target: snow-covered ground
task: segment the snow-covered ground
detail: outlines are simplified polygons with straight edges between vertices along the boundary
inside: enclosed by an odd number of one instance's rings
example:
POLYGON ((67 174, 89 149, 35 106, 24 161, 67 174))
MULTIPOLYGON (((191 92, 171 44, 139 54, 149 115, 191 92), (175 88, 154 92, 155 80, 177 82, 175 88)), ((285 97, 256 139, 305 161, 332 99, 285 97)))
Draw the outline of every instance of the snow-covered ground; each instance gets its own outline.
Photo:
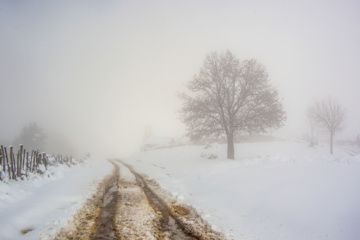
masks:
POLYGON ((355 152, 360 150, 336 147, 334 156, 329 155, 329 146, 319 146, 315 148, 309 148, 306 143, 296 142, 266 142, 264 143, 244 143, 236 145, 235 160, 226 160, 226 145, 214 145, 206 150, 203 146, 185 146, 149 151, 138 153, 125 160, 136 168, 138 172, 144 173, 158 182, 161 186, 186 203, 194 206, 205 219, 226 233, 230 239, 262 239, 266 240, 327 239, 337 240, 352 239, 360 239, 360 155, 355 152), (201 156, 217 155, 218 159, 206 159, 201 156))
MULTIPOLYGON (((159 184, 185 203, 194 206, 203 217, 220 230, 225 232, 232 239, 262 239, 267 240, 308 239, 360 239, 360 149, 352 148, 336 147, 334 156, 328 155, 328 146, 319 146, 315 148, 309 148, 306 143, 296 142, 268 142, 264 143, 244 143, 236 145, 236 160, 226 160, 226 145, 214 145, 206 149, 202 146, 183 146, 137 153, 124 160, 134 166, 137 171, 143 173, 156 180, 159 184), (214 156, 218 159, 208 159, 200 156, 214 156)), ((49 176, 33 176, 27 181, 12 181, 8 183, 0 182, 0 239, 42 239, 46 239, 66 224, 91 194, 95 192, 97 182, 112 171, 113 166, 104 159, 93 158, 82 164, 69 168, 61 165, 56 169, 48 169, 49 176), (20 231, 32 230, 23 236, 20 231)))
POLYGON ((4 240, 9 239, 40 239, 46 239, 67 223, 67 222, 76 212, 90 195, 95 192, 98 181, 111 172, 113 168, 109 162, 103 159, 95 158, 85 160, 85 164, 79 164, 70 168, 64 165, 60 165, 55 168, 50 166, 46 174, 41 176, 37 175, 32 175, 28 181, 11 181, 7 183, 0 182, 0 239, 4 240), (30 231, 23 235, 21 231, 30 231))

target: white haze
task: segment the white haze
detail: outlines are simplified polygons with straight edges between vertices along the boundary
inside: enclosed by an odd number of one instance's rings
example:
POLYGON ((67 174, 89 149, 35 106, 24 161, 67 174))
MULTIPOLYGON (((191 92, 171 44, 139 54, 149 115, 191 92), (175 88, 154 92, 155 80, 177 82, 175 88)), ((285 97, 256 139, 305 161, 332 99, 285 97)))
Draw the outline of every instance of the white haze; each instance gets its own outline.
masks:
POLYGON ((241 59, 256 58, 267 67, 272 83, 279 91, 288 116, 286 126, 277 133, 284 135, 301 135, 308 132, 304 109, 314 100, 332 96, 347 108, 346 128, 341 136, 352 140, 360 131, 360 66, 360 3, 356 1, 154 1, 5 1, 0 2, 0 141, 11 141, 20 131, 22 127, 30 122, 37 122, 49 136, 55 135, 67 139, 79 153, 89 152, 109 156, 127 155, 138 149, 142 139, 145 125, 152 125, 154 135, 176 137, 185 133, 185 127, 178 119, 177 111, 181 105, 175 94, 184 90, 184 85, 198 72, 207 53, 229 49, 241 59))

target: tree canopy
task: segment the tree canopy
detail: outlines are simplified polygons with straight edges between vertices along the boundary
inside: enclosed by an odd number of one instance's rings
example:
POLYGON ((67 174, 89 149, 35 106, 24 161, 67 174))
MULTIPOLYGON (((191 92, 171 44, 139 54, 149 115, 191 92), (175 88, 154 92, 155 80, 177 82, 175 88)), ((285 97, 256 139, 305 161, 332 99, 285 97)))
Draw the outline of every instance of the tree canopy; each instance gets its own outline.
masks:
POLYGON ((180 95, 183 100, 183 105, 181 111, 181 118, 187 128, 187 136, 192 140, 197 140, 203 138, 226 136, 228 145, 228 158, 234 159, 234 136, 244 132, 251 133, 265 132, 268 128, 276 128, 281 127, 286 117, 282 105, 279 100, 277 91, 270 85, 267 72, 265 67, 253 59, 241 61, 233 54, 229 50, 220 54, 216 52, 208 54, 198 74, 188 83, 187 88, 188 92, 180 95))

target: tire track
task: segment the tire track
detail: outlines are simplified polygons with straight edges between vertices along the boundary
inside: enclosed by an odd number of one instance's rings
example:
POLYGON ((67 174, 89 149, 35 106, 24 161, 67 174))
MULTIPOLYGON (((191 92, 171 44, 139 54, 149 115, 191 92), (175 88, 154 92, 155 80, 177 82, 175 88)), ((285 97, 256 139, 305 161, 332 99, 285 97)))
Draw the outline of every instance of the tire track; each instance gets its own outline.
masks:
POLYGON ((114 167, 113 175, 107 177, 100 183, 97 191, 84 205, 73 218, 53 239, 64 239, 113 240, 117 239, 122 240, 154 240, 158 239, 165 240, 192 240, 196 239, 207 240, 217 240, 226 239, 223 235, 212 230, 209 224, 202 220, 193 208, 179 204, 152 181, 148 180, 139 174, 129 165, 117 159, 109 160, 114 167))
POLYGON ((95 233, 91 237, 91 239, 102 240, 111 240, 118 239, 115 229, 114 218, 115 220, 116 209, 119 199, 119 187, 118 183, 119 175, 119 166, 111 161, 115 168, 114 173, 105 191, 105 194, 102 201, 102 207, 99 216, 96 221, 95 233))
POLYGON ((163 233, 163 239, 172 239, 176 240, 180 239, 189 240, 197 239, 206 240, 219 240, 226 238, 221 234, 212 230, 210 225, 203 220, 201 218, 194 209, 183 205, 178 205, 169 196, 165 196, 164 192, 159 191, 162 190, 152 182, 144 179, 144 177, 139 174, 129 165, 120 160, 115 160, 117 161, 129 169, 131 173, 135 176, 137 184, 142 188, 151 206, 155 211, 160 213, 161 217, 160 221, 163 233))
POLYGON ((127 164, 126 164, 120 160, 117 160, 129 169, 131 173, 135 176, 137 184, 141 187, 145 194, 150 204, 155 211, 160 213, 161 217, 160 221, 164 237, 164 239, 168 238, 176 240, 189 240, 200 239, 191 235, 182 229, 176 220, 171 216, 170 211, 164 201, 151 190, 144 180, 139 174, 135 172, 133 168, 127 164))
MULTIPOLYGON (((102 221, 104 226, 111 224, 109 219, 113 219, 110 216, 103 213, 103 209, 110 207, 109 203, 116 204, 114 200, 110 200, 111 197, 115 197, 113 194, 114 184, 117 180, 119 171, 118 165, 113 162, 111 162, 114 166, 114 170, 112 174, 104 178, 99 184, 96 191, 84 204, 82 208, 77 211, 77 212, 68 223, 68 224, 64 227, 53 237, 50 239, 61 240, 79 240, 102 239, 118 239, 116 238, 106 238, 105 233, 103 236, 100 234, 104 232, 104 227, 100 224, 102 221), (104 220, 100 219, 104 218, 104 220)), ((113 235, 112 231, 109 231, 109 236, 113 235)), ((105 210, 108 212, 110 210, 105 210)))

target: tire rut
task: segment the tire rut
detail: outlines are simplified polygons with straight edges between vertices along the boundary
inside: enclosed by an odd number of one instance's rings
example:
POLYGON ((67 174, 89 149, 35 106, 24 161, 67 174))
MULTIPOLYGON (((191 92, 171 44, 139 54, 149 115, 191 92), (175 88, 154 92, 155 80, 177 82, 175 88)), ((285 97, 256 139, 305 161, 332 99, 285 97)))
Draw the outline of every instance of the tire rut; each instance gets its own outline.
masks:
POLYGON ((142 188, 151 206, 155 211, 160 213, 161 217, 160 223, 163 233, 163 237, 160 239, 171 239, 178 240, 182 239, 186 240, 190 239, 213 240, 218 240, 227 239, 220 233, 214 231, 208 223, 203 220, 193 208, 177 203, 169 194, 165 192, 157 185, 153 181, 144 179, 144 177, 136 172, 131 166, 118 159, 115 161, 117 161, 129 169, 130 172, 135 176, 137 184, 142 188))
POLYGON ((90 239, 99 240, 109 240, 118 239, 118 237, 115 230, 115 226, 114 222, 116 211, 117 204, 119 200, 119 193, 118 195, 119 189, 118 181, 119 175, 119 166, 111 161, 115 168, 114 173, 111 179, 109 184, 106 189, 100 214, 96 222, 96 228, 95 226, 96 231, 90 239))
POLYGON ((129 165, 118 159, 109 160, 114 167, 112 175, 107 177, 99 184, 97 192, 89 199, 73 218, 53 239, 67 239, 78 240, 82 239, 95 240, 112 240, 116 239, 123 240, 141 240, 143 239, 154 240, 158 239, 187 240, 199 239, 204 240, 217 240, 226 239, 223 235, 212 230, 209 224, 202 220, 193 208, 178 203, 152 181, 139 174, 129 165))
POLYGON ((119 160, 118 161, 127 167, 136 178, 137 184, 141 187, 145 194, 150 204, 156 212, 160 212, 162 217, 160 221, 164 236, 165 239, 168 238, 176 240, 187 240, 200 239, 195 236, 193 236, 182 229, 178 222, 174 218, 170 213, 170 210, 165 202, 151 190, 143 178, 137 173, 136 173, 132 167, 119 160))
POLYGON ((118 177, 119 169, 118 165, 113 162, 111 162, 114 166, 114 170, 112 174, 104 178, 99 184, 96 191, 84 204, 82 208, 78 210, 76 214, 69 220, 67 225, 60 230, 56 235, 49 239, 62 240, 79 240, 102 239, 118 239, 113 237, 113 231, 110 231, 102 236, 105 226, 112 226, 110 219, 114 218, 105 212, 111 212, 111 205, 116 205, 116 201, 113 189, 118 177))

